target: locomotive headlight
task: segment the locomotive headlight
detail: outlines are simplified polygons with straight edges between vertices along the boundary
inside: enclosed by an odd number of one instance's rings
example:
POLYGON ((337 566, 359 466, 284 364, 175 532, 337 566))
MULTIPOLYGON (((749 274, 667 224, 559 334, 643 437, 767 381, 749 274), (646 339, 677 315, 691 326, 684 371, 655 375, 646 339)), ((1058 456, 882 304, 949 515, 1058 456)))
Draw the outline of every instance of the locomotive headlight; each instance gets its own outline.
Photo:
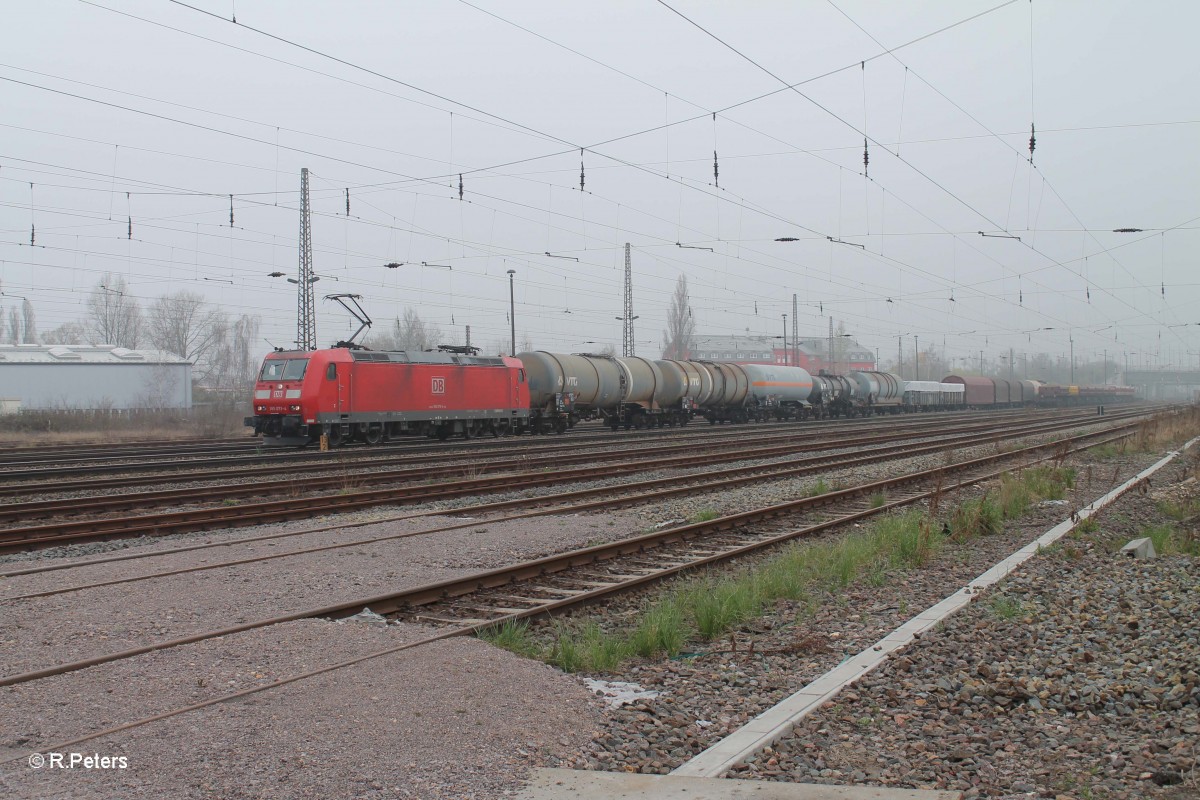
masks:
POLYGON ((265 406, 257 406, 256 408, 258 412, 263 412, 267 409, 266 408, 265 406))
POLYGON ((290 405, 289 408, 292 411, 298 411, 300 410, 300 406, 298 405, 290 405))

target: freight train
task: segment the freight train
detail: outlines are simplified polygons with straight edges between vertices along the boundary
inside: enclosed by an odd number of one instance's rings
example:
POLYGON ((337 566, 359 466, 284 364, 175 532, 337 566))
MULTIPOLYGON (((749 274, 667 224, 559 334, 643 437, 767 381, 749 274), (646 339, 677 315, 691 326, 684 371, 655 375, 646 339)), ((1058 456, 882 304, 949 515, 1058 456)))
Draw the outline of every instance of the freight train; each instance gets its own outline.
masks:
POLYGON ((386 352, 346 346, 314 351, 276 351, 266 356, 254 392, 254 415, 244 421, 269 444, 302 446, 322 438, 332 446, 357 441, 374 444, 405 434, 438 438, 564 432, 582 418, 597 418, 612 429, 683 426, 700 417, 712 424, 859 416, 889 413, 1035 405, 1102 404, 1134 399, 1130 387, 1049 386, 1032 381, 950 376, 941 381, 906 381, 888 372, 858 371, 845 375, 813 374, 799 367, 707 361, 659 360, 534 351, 511 357, 484 357, 464 347, 422 352, 386 352))

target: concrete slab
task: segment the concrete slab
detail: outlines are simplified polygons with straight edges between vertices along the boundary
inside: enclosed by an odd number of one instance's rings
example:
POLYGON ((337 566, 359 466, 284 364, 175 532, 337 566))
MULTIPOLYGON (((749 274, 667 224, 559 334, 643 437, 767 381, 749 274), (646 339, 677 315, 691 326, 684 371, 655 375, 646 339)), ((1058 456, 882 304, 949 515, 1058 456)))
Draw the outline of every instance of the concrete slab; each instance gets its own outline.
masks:
POLYGON ((558 769, 540 769, 535 772, 530 786, 516 796, 517 800, 562 800, 566 798, 581 800, 960 800, 962 792, 901 789, 866 786, 838 786, 688 777, 558 769))
POLYGON ((1124 555, 1135 558, 1144 559, 1155 559, 1157 555, 1151 539, 1147 538, 1138 538, 1131 541, 1124 546, 1121 551, 1124 555))

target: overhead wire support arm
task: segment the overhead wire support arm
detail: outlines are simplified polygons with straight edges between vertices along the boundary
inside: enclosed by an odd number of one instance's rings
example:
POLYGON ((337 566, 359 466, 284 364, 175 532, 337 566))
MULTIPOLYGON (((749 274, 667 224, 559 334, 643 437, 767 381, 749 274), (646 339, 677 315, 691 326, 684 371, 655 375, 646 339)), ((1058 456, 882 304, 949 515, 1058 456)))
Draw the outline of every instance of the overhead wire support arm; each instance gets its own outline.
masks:
POLYGON ((857 243, 846 241, 840 238, 830 236, 825 237, 831 242, 836 243, 842 244, 859 248, 866 250, 865 245, 857 243))
POLYGON ((982 231, 977 232, 981 237, 994 238, 1006 238, 1021 241, 1021 237, 1019 236, 1006 233, 989 233, 982 231))
POLYGON ((677 241, 676 246, 683 249, 689 249, 706 250, 710 252, 715 252, 713 248, 709 247, 697 246, 689 245, 685 245, 677 241))
POLYGON ((548 257, 568 260, 572 260, 578 262, 579 258, 575 257, 560 255, 553 254, 547 251, 543 254, 548 257))

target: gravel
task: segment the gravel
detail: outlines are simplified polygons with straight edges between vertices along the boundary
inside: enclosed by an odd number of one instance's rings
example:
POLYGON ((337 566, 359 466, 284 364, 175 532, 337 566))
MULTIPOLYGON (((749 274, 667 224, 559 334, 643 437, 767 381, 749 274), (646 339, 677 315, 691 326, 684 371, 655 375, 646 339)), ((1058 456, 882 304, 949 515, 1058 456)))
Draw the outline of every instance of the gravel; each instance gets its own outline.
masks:
MULTIPOLYGON (((1031 789, 1046 796, 1077 796, 1061 777, 1116 752, 1123 758, 1121 775, 1103 774, 1107 796, 1133 798, 1160 791, 1153 779, 1172 780, 1163 770, 1195 769, 1197 667, 1200 662, 1196 560, 1174 557, 1147 564, 1119 560, 1095 543, 1081 553, 1035 558, 1003 586, 1029 602, 1014 621, 1000 618, 1007 601, 978 601, 947 625, 948 637, 929 635, 803 726, 777 750, 764 753, 732 776, 829 783, 873 783, 910 787, 957 787, 995 796, 1031 789), (976 661, 993 662, 1008 704, 992 702, 993 713, 956 699, 967 681, 983 684, 976 661), (1061 657, 1063 639, 1078 653, 1098 639, 1107 647, 1105 664, 1061 657), (1028 705, 1017 696, 1020 678, 1034 681, 1043 711, 1018 716, 1028 705), (1079 595, 1091 603, 1058 617, 1055 602, 1079 595), (1084 712, 1067 707, 1104 694, 1112 709, 1092 704, 1084 712), (1140 614, 1138 635, 1128 635, 1129 613, 1140 614), (1010 716, 1022 723, 1012 729, 1001 726, 1010 716), (1072 620, 1093 626, 1075 632, 1072 620), (1046 727, 1037 736, 1031 720, 1046 727), (1122 596, 1134 611, 1120 609, 1122 596)), ((998 535, 947 548, 925 569, 898 574, 878 588, 859 584, 839 596, 827 596, 813 615, 786 602, 723 642, 699 645, 676 661, 640 663, 607 679, 632 681, 662 696, 606 713, 607 724, 570 763, 578 768, 666 773, 948 593, 1066 516, 1062 506, 1045 506, 998 535)), ((1123 544, 1158 513, 1152 499, 1129 494, 1100 519, 1101 529, 1123 544)), ((1080 463, 1080 486, 1068 503, 1088 502, 1108 488, 1114 460, 1093 466, 1094 488, 1087 488, 1088 465, 1080 463)), ((1122 480, 1158 457, 1120 457, 1122 480)), ((621 614, 625 606, 611 606, 607 615, 621 614)), ((1171 467, 1158 477, 1179 476, 1171 467)))
MULTIPOLYGON (((78 746, 80 751, 129 755, 131 769, 118 773, 37 773, 23 765, 0 767, 0 783, 11 797, 97 796, 266 797, 495 797, 535 764, 664 772, 933 601, 1063 515, 1061 509, 1046 509, 1018 531, 984 540, 968 551, 949 550, 936 564, 893 587, 858 587, 811 616, 787 606, 738 635, 736 653, 724 642, 688 661, 641 664, 625 676, 665 695, 597 718, 602 706, 573 678, 466 639, 425 647, 78 746)), ((240 622, 464 574, 494 565, 641 533, 651 524, 714 507, 727 513, 796 497, 814 483, 806 477, 668 501, 653 508, 576 517, 550 516, 504 523, 483 521, 462 531, 404 539, 7 605, 0 623, 0 674, 8 674, 240 622)), ((0 691, 0 752, 21 753, 51 742, 370 650, 410 634, 409 628, 304 621, 202 642, 0 691)), ((125 562, 3 580, 9 595, 146 568, 125 562)), ((828 473, 824 481, 848 483, 944 463, 940 455, 828 473)), ((287 546, 413 529, 432 521, 371 523, 362 529, 304 535, 287 546)), ((230 556, 225 548, 156 558, 156 569, 230 556)), ((260 543, 236 553, 269 552, 273 545, 260 543)), ((1151 460, 1126 458, 1125 473, 1151 460)), ((312 523, 256 529, 311 527, 312 523)))
POLYGON ((0 758, 19 754, 23 760, 0 767, 0 793, 9 798, 446 798, 495 797, 518 785, 531 767, 560 765, 560 755, 582 745, 596 722, 587 691, 577 680, 472 639, 456 639, 425 645, 282 687, 63 748, 62 752, 127 757, 126 769, 30 769, 23 757, 60 741, 413 640, 429 633, 419 626, 307 620, 203 642, 0 691, 0 758))
MULTIPOLYGON (((867 782, 885 785, 963 789, 972 797, 1024 792, 1127 798, 1199 795, 1196 773, 1200 717, 1200 561, 1179 555, 1141 562, 1112 553, 1110 520, 1102 520, 1101 534, 1073 539, 1007 580, 999 590, 948 621, 937 635, 923 638, 798 727, 775 750, 736 775, 811 782, 867 782)), ((1134 499, 1117 512, 1151 518, 1157 513, 1152 504, 1134 499)))
MULTIPOLYGON (((599 517, 544 516, 534 519, 487 524, 435 535, 396 540, 214 570, 178 575, 53 596, 5 602, 6 613, 0 616, 0 676, 116 652, 137 646, 420 585, 585 545, 608 530, 638 530, 643 520, 634 512, 621 512, 599 517)), ((4 584, 9 594, 37 591, 63 581, 98 580, 100 575, 131 569, 134 561, 88 567, 79 575, 56 572, 6 578, 4 584)), ((376 528, 379 533, 399 532, 402 526, 395 524, 376 528)), ((179 555, 191 559, 211 557, 194 552, 179 555)), ((263 551, 271 551, 270 543, 260 543, 263 551)))
MULTIPOLYGON (((485 522, 465 529, 148 580, 56 596, 11 602, 12 613, 0 619, 0 676, 127 649, 134 646, 464 575, 475 571, 597 543, 637 535, 658 522, 691 518, 701 509, 715 508, 725 515, 806 495, 819 478, 804 476, 658 502, 653 511, 606 512, 587 516, 543 516, 507 522, 485 522)), ((94 582, 231 558, 224 547, 217 554, 204 550, 165 556, 151 569, 136 560, 4 579, 3 593, 10 597, 66 585, 94 582)), ((929 468, 946 462, 940 454, 828 472, 820 478, 832 486, 881 479, 904 470, 929 468)), ((409 520, 290 538, 285 548, 429 528, 432 520, 409 520)), ((280 540, 237 546, 236 557, 279 552, 280 540)), ((995 450, 986 445, 956 454, 957 461, 995 450)))

